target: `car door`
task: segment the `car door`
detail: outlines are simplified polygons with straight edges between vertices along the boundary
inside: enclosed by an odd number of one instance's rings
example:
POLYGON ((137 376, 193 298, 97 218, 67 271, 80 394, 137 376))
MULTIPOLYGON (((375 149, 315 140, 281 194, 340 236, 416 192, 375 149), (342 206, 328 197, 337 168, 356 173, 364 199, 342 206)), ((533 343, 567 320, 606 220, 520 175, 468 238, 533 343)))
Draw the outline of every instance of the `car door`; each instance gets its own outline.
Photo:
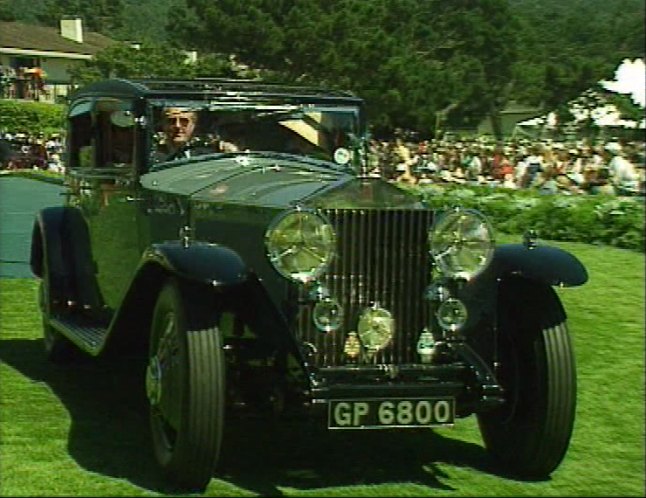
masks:
POLYGON ((138 194, 137 179, 139 156, 136 146, 138 130, 131 100, 105 97, 78 103, 70 110, 70 145, 69 172, 72 188, 71 204, 75 206, 82 216, 88 234, 79 236, 79 239, 87 238, 85 250, 82 246, 78 252, 86 254, 85 259, 90 259, 91 276, 85 275, 80 284, 89 308, 108 319, 120 304, 133 276, 141 255, 137 225, 137 220, 141 207, 138 194))

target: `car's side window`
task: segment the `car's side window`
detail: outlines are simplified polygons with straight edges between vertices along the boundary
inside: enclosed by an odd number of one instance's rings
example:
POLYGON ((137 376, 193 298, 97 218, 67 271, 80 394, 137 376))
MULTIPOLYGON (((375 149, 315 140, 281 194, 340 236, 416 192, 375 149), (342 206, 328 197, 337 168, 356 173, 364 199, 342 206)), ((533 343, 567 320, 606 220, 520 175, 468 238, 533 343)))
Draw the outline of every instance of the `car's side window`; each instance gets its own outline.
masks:
POLYGON ((70 128, 69 140, 68 167, 73 168, 92 168, 96 164, 93 120, 91 110, 91 102, 85 101, 72 108, 69 117, 69 130, 70 128))
POLYGON ((95 113, 96 129, 97 127, 98 162, 97 166, 101 168, 119 168, 130 169, 134 166, 135 150, 135 124, 130 102, 113 99, 106 99, 97 101, 95 113))

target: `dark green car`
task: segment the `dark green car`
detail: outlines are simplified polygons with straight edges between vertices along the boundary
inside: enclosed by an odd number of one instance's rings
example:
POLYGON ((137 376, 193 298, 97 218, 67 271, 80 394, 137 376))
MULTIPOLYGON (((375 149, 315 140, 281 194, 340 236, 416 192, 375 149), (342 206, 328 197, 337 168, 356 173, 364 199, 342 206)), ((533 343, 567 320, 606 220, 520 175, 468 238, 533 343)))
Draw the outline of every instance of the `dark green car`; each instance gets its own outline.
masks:
POLYGON ((46 351, 51 361, 64 362, 81 352, 94 356, 140 355, 147 366, 138 381, 146 389, 154 451, 160 466, 174 483, 189 489, 203 489, 217 470, 221 441, 228 419, 240 411, 279 416, 309 417, 331 430, 404 429, 452 426, 457 419, 476 414, 486 448, 510 471, 524 478, 544 478, 557 468, 566 453, 574 423, 576 392, 574 357, 563 308, 552 286, 577 286, 588 280, 586 270, 572 254, 528 240, 518 244, 496 245, 489 222, 480 212, 454 207, 435 211, 416 195, 368 172, 364 102, 350 93, 231 80, 203 79, 187 81, 103 81, 75 92, 69 106, 65 206, 43 209, 35 219, 30 264, 42 283, 40 295, 46 351))

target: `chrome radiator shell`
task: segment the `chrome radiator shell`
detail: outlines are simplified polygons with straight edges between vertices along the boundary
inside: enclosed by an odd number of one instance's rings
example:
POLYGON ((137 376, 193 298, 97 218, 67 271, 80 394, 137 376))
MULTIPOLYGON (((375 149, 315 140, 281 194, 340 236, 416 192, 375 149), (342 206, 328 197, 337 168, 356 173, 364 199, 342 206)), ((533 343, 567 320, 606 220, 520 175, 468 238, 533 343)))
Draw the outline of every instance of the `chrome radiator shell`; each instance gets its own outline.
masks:
POLYGON ((343 350, 347 332, 356 331, 357 319, 362 310, 374 304, 384 308, 392 313, 395 321, 395 336, 390 345, 376 354, 368 361, 372 364, 407 364, 419 362, 416 345, 420 332, 429 324, 429 312, 428 303, 424 298, 424 292, 431 280, 431 263, 428 248, 428 232, 433 220, 433 211, 418 209, 387 209, 381 210, 359 209, 322 209, 318 211, 330 220, 337 234, 337 254, 329 270, 317 282, 329 290, 331 295, 340 302, 344 310, 343 326, 337 331, 324 333, 316 329, 311 317, 312 305, 305 305, 300 308, 297 323, 297 336, 304 343, 308 343, 311 354, 309 361, 310 365, 321 368, 346 365, 346 359, 343 350))

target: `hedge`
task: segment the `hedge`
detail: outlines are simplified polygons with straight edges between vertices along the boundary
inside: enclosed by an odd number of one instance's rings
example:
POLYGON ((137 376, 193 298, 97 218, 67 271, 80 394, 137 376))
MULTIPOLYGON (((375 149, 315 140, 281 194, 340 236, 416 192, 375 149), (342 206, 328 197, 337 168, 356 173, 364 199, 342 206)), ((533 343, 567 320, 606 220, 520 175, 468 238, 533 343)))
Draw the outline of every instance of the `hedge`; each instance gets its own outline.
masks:
POLYGON ((530 190, 515 190, 476 186, 454 186, 424 185, 426 186, 407 187, 418 191, 430 206, 437 208, 460 206, 477 209, 490 218, 495 230, 509 234, 520 234, 529 229, 535 229, 539 238, 552 240, 573 241, 612 246, 644 252, 644 197, 623 197, 611 195, 583 195, 543 194, 530 190))
POLYGON ((37 134, 42 132, 46 135, 63 131, 65 124, 65 114, 66 106, 63 104, 56 104, 40 102, 3 99, 0 102, 0 131, 15 133, 37 134))

